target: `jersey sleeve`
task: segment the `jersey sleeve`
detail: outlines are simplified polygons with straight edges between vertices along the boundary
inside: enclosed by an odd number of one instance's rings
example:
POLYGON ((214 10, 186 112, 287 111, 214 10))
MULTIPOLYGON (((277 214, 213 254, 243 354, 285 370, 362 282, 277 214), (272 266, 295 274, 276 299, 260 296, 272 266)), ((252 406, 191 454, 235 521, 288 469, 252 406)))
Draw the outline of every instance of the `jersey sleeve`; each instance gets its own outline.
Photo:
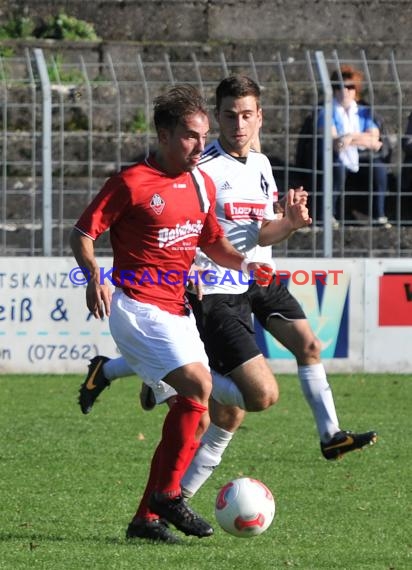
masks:
POLYGON ((115 223, 118 218, 126 211, 130 204, 130 193, 129 189, 120 176, 116 175, 108 179, 100 191, 84 211, 74 226, 77 230, 95 240, 111 226, 115 223))
POLYGON ((210 203, 208 212, 206 216, 200 237, 198 246, 201 248, 215 242, 218 239, 224 236, 224 232, 218 221, 216 214, 216 188, 214 183, 210 177, 206 173, 202 172, 205 182, 208 198, 210 203))
POLYGON ((274 203, 278 201, 278 191, 276 183, 273 174, 272 167, 268 158, 265 156, 266 161, 267 165, 267 178, 269 183, 268 190, 268 197, 263 217, 266 220, 272 220, 276 218, 274 210, 274 203))

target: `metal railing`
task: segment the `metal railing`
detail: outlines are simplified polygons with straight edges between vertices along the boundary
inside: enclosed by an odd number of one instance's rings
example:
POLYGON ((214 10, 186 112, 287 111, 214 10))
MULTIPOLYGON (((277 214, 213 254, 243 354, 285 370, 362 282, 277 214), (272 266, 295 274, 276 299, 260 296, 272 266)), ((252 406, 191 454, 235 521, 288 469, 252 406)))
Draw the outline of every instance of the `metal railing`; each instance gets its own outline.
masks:
MULTIPOLYGON (((156 139, 151 117, 153 98, 171 85, 181 82, 197 85, 212 107, 216 84, 230 73, 246 73, 261 85, 264 122, 262 133, 263 151, 269 156, 280 193, 302 184, 309 190, 313 225, 310 230, 297 232, 287 241, 274 248, 275 256, 350 257, 403 257, 412 255, 412 177, 407 181, 411 166, 404 161, 402 142, 408 117, 412 110, 412 61, 397 60, 395 55, 381 60, 369 60, 364 52, 356 53, 352 59, 340 58, 338 52, 304 52, 300 59, 270 53, 267 61, 256 61, 251 53, 246 61, 228 61, 223 52, 213 62, 190 52, 185 60, 174 61, 169 55, 154 61, 139 54, 127 61, 115 61, 108 52, 102 62, 81 54, 76 61, 65 61, 59 56, 45 58, 42 49, 26 50, 24 57, 0 58, 1 182, 0 207, 0 255, 70 255, 68 235, 74 222, 108 175, 146 154, 156 139), (340 196, 341 212, 338 229, 333 225, 331 203, 331 137, 326 135, 321 148, 317 143, 316 127, 318 111, 322 106, 329 117, 331 93, 328 77, 331 71, 344 63, 352 63, 364 73, 365 97, 372 108, 384 118, 388 132, 386 136, 392 152, 387 163, 389 187, 386 206, 391 227, 381 228, 375 225, 372 214, 373 183, 370 169, 365 168, 364 176, 349 180, 344 195, 340 196), (297 154, 303 147, 305 163, 299 162, 297 154), (304 121, 313 127, 302 132, 304 121)), ((107 237, 103 236, 97 244, 97 252, 103 256, 112 253, 107 237)), ((216 133, 216 125, 212 122, 212 138, 216 133)))

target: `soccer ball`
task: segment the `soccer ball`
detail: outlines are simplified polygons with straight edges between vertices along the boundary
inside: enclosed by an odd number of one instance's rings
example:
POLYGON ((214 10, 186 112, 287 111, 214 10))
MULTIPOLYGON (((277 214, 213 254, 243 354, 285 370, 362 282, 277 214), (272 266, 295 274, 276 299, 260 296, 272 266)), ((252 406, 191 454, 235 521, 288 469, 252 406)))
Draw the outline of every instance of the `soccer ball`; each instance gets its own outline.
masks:
POLYGON ((264 532, 271 524, 275 515, 275 502, 271 491, 260 481, 252 478, 244 477, 230 481, 220 489, 216 499, 215 508, 215 513, 216 519, 221 527, 227 532, 235 536, 242 538, 246 538, 258 535, 264 532))

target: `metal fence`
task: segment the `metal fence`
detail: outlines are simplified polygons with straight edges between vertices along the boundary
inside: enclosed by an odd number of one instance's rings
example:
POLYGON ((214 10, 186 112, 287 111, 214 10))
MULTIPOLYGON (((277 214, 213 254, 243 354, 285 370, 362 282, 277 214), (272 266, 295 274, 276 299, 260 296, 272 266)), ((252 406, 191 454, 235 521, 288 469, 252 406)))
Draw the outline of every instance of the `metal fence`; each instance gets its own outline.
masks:
MULTIPOLYGON (((408 117, 412 110, 412 61, 397 60, 395 55, 379 60, 369 60, 364 52, 357 53, 352 59, 342 59, 337 52, 303 52, 301 58, 270 54, 267 61, 256 61, 251 52, 246 61, 228 61, 223 52, 212 61, 190 52, 186 60, 175 61, 168 55, 155 61, 144 57, 138 52, 127 61, 114 61, 108 52, 101 62, 84 54, 69 62, 59 55, 46 57, 42 49, 26 50, 23 57, 0 58, 1 128, 0 255, 71 255, 68 245, 68 235, 74 222, 108 175, 144 156, 156 139, 151 117, 153 98, 169 86, 183 81, 197 85, 213 108, 214 90, 218 82, 230 73, 247 73, 261 85, 264 122, 262 133, 263 151, 269 156, 280 192, 302 184, 309 190, 313 225, 309 230, 296 232, 288 241, 274 248, 275 256, 350 257, 403 257, 412 255, 412 178, 401 147, 408 117), (341 207, 339 225, 333 222, 331 211, 331 138, 326 135, 321 151, 316 139, 316 116, 319 109, 330 105, 329 73, 343 63, 350 63, 364 72, 364 98, 384 120, 386 127, 385 137, 391 152, 387 160, 389 190, 386 201, 386 209, 391 227, 380 227, 375 224, 372 213, 373 183, 370 168, 365 168, 363 174, 348 180, 345 192, 339 199, 341 207), (319 153, 325 153, 323 162, 319 160, 319 153)), ((97 242, 97 253, 103 255, 112 253, 106 235, 97 242)), ((212 124, 212 136, 216 135, 216 125, 212 124)))

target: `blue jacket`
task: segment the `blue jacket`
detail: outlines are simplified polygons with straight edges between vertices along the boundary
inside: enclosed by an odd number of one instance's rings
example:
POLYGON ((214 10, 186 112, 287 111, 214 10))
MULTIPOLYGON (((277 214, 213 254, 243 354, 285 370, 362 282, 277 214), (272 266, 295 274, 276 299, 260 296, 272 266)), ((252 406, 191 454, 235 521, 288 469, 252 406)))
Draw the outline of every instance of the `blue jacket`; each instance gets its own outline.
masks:
MULTIPOLYGON (((358 112, 360 128, 360 132, 363 132, 369 129, 374 128, 379 128, 375 121, 373 119, 370 107, 362 105, 358 105, 358 112)), ((340 117, 337 111, 337 104, 334 100, 332 111, 332 123, 335 127, 339 136, 344 135, 343 125, 340 117)), ((323 108, 319 110, 318 119, 318 128, 323 130, 324 122, 324 110, 323 108)))

